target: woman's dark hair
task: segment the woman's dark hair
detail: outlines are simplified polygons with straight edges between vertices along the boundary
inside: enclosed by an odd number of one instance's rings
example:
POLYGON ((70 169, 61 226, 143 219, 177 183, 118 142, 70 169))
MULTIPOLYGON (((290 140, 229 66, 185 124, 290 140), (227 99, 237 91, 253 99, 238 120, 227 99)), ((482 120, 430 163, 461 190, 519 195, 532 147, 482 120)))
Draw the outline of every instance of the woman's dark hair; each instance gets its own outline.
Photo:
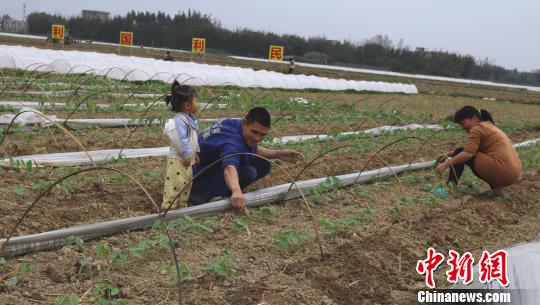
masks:
POLYGON ((175 80, 171 87, 171 95, 167 95, 165 98, 166 104, 171 106, 171 110, 175 112, 179 112, 183 111, 184 104, 190 102, 193 98, 197 96, 196 90, 190 86, 186 85, 181 85, 175 80))
POLYGON ((261 107, 255 107, 249 111, 245 118, 248 124, 252 124, 256 122, 268 128, 272 127, 271 126, 271 118, 269 113, 265 108, 261 107))
POLYGON ((477 108, 476 108, 472 106, 465 106, 460 109, 454 114, 454 121, 459 124, 462 121, 466 119, 470 119, 476 116, 476 117, 482 121, 489 121, 494 124, 495 124, 494 120, 492 116, 487 110, 481 109, 479 112, 477 108))

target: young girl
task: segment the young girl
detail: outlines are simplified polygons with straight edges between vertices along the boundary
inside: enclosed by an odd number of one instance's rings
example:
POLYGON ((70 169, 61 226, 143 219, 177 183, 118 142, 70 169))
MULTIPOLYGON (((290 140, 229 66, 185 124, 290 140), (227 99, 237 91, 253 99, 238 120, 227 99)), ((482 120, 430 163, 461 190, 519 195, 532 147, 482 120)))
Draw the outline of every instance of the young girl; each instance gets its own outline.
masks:
POLYGON ((466 106, 455 112, 454 119, 464 130, 468 132, 469 136, 466 146, 458 148, 447 156, 443 162, 437 167, 437 172, 442 173, 446 168, 450 168, 448 183, 457 183, 464 170, 464 166, 467 165, 472 169, 473 174, 488 183, 492 190, 488 195, 493 196, 501 196, 505 198, 509 196, 504 192, 503 187, 511 185, 518 181, 520 177, 522 166, 521 161, 517 152, 512 145, 511 141, 505 133, 495 126, 494 120, 489 112, 485 110, 478 111, 474 106, 466 106))
POLYGON ((186 207, 191 189, 191 185, 186 186, 192 178, 192 166, 196 161, 199 148, 197 137, 198 127, 197 122, 192 115, 198 111, 197 96, 195 89, 186 85, 181 85, 176 81, 172 84, 171 95, 166 97, 166 104, 170 106, 172 110, 176 115, 165 124, 164 132, 171 142, 170 152, 167 161, 167 166, 162 205, 163 209, 168 209, 172 204, 172 208, 179 208, 186 207))

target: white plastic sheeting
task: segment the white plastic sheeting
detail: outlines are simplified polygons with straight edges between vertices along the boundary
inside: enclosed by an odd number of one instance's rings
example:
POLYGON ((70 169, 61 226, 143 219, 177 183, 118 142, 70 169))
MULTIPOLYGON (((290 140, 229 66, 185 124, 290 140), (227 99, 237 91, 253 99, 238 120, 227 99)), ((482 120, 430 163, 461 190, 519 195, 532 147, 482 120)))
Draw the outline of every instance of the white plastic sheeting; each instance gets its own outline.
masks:
MULTIPOLYGON (((50 102, 39 102, 19 101, 0 101, 0 107, 3 108, 21 109, 26 108, 32 108, 42 110, 64 109, 67 105, 64 103, 50 102)), ((84 108, 84 105, 80 106, 84 108)), ((75 103, 72 104, 75 105, 75 103)))
POLYGON ((252 69, 226 66, 201 64, 190 62, 171 62, 147 58, 121 56, 113 54, 105 54, 92 52, 49 50, 30 47, 0 45, 0 68, 17 68, 27 70, 50 71, 61 74, 72 73, 92 73, 98 75, 106 75, 110 78, 143 81, 153 79, 170 83, 175 79, 182 83, 190 85, 207 85, 211 86, 230 85, 241 87, 251 87, 299 89, 344 90, 394 92, 414 94, 418 93, 416 86, 411 84, 358 81, 339 79, 331 79, 322 77, 301 75, 291 75, 262 70, 256 71, 252 69))
POLYGON ((411 125, 399 126, 393 126, 387 125, 373 128, 362 131, 348 132, 343 132, 336 135, 308 135, 290 136, 286 136, 272 139, 272 144, 289 144, 312 140, 324 141, 329 140, 349 137, 364 134, 379 135, 384 133, 397 131, 402 130, 430 129, 433 130, 441 130, 444 128, 439 125, 431 125, 409 124, 411 125))
MULTIPOLYGON (((115 118, 97 118, 95 119, 68 119, 67 124, 73 127, 80 128, 88 128, 92 127, 111 128, 141 125, 147 126, 152 125, 163 125, 165 120, 155 119, 151 120, 147 119, 115 118)), ((19 110, 20 115, 14 120, 18 127, 22 127, 26 130, 30 130, 54 126, 52 122, 63 124, 66 120, 52 115, 46 116, 42 114, 43 116, 34 113, 39 111, 33 108, 28 107, 24 107, 19 110)), ((5 114, 0 116, 0 128, 7 128, 12 121, 16 114, 5 114)), ((198 119, 199 122, 214 122, 222 120, 222 118, 217 118, 213 119, 198 119)))
MULTIPOLYGON (((429 75, 411 74, 396 72, 376 70, 357 68, 315 64, 308 63, 296 62, 297 66, 313 68, 352 72, 380 75, 392 76, 416 79, 431 80, 458 83, 481 85, 498 87, 502 87, 520 89, 525 89, 531 91, 540 92, 540 87, 520 85, 509 84, 478 80, 454 78, 429 75)), ((237 56, 230 56, 231 58, 254 61, 265 62, 275 64, 276 62, 265 59, 237 56)))
MULTIPOLYGON (((8 91, 10 90, 4 92, 4 95, 15 96, 45 96, 54 97, 69 96, 73 94, 76 90, 68 90, 46 91, 25 91, 27 92, 19 91, 8 91)), ((116 97, 144 98, 157 98, 163 96, 163 94, 151 93, 134 93, 136 94, 128 93, 104 92, 97 95, 97 96, 116 97)), ((77 90, 78 95, 85 94, 85 90, 77 90)))
MULTIPOLYGON (((400 77, 417 79, 441 81, 459 83, 511 88, 524 89, 531 91, 540 92, 540 87, 530 86, 499 83, 487 81, 455 78, 437 76, 416 74, 411 74, 396 72, 357 68, 328 65, 313 64, 309 63, 296 62, 296 65, 311 68, 332 70, 353 72, 369 74, 393 76, 400 77)), ((47 37, 40 36, 16 34, 4 33, 0 33, 0 36, 8 36, 24 38, 31 38, 45 40, 47 37)), ((230 56, 230 58, 253 61, 265 62, 273 64, 277 62, 266 59, 238 56, 230 56)), ((7 62, 5 67, 9 67, 10 63, 13 68, 17 68, 14 60, 11 56, 4 59, 7 62)), ((101 42, 93 42, 93 44, 100 44, 105 45, 118 46, 118 44, 101 42)), ((144 48, 155 50, 164 51, 172 49, 148 47, 144 48)), ((189 51, 183 50, 175 50, 173 51, 189 53, 189 51)), ((1 63, 3 58, 0 53, 0 67, 4 67, 1 63)))
MULTIPOLYGON (((506 249, 508 254, 507 265, 508 286, 504 287, 497 281, 482 284, 478 281, 478 277, 473 277, 473 282, 467 286, 460 283, 453 286, 454 289, 490 289, 489 293, 500 292, 502 293, 507 292, 511 292, 511 302, 504 304, 521 305, 535 305, 539 304, 540 296, 540 236, 539 234, 533 242, 517 245, 506 249)), ((473 274, 479 274, 479 266, 475 265, 473 269, 473 274)))
MULTIPOLYGON (((113 118, 109 119, 103 118, 98 119, 69 119, 67 122, 68 125, 77 128, 88 128, 92 127, 109 128, 135 126, 140 124, 144 126, 157 125, 161 125, 163 124, 162 120, 157 119, 149 120, 144 119, 142 120, 137 119, 113 118)), ((62 124, 66 119, 56 119, 55 122, 62 124)))
MULTIPOLYGON (((131 126, 135 126, 140 124, 144 126, 155 125, 164 125, 164 120, 156 119, 151 120, 145 119, 142 120, 136 119, 116 118, 106 119, 101 118, 99 119, 69 119, 67 122, 69 125, 78 128, 88 128, 92 127, 109 128, 124 127, 131 126)), ((216 118, 214 119, 198 119, 198 122, 206 122, 210 123, 222 120, 222 118, 216 118)), ((62 124, 66 119, 55 119, 55 122, 62 124)))
POLYGON ((8 33, 1 32, 0 35, 1 36, 9 37, 33 39, 41 40, 45 40, 48 38, 45 36, 32 35, 26 34, 8 33))
MULTIPOLYGON (((66 103, 56 102, 42 102, 20 101, 0 101, 0 107, 17 109, 21 109, 25 107, 31 107, 36 109, 43 110, 66 109, 66 103)), ((227 108, 227 104, 207 103, 199 102, 199 107, 203 109, 207 109, 214 108, 222 109, 227 108)), ((138 108, 145 109, 151 105, 151 103, 142 103, 132 104, 128 103, 123 105, 123 107, 130 108, 138 108)), ((92 105, 104 109, 109 108, 113 105, 109 104, 94 104, 92 105)), ((166 106, 165 102, 156 102, 153 106, 166 106)), ((78 102, 71 102, 67 108, 76 106, 78 102)), ((83 103, 79 109, 85 109, 85 104, 83 103)))
POLYGON ((6 96, 40 96, 57 97, 61 97, 68 96, 72 94, 74 90, 68 90, 46 91, 25 91, 27 92, 19 91, 11 91, 9 90, 4 92, 5 97, 6 96))
POLYGON ((0 128, 7 127, 12 121, 15 117, 14 123, 18 126, 23 128, 29 130, 36 128, 42 128, 51 126, 54 123, 50 122, 58 119, 53 115, 44 117, 39 115, 35 113, 35 109, 27 107, 23 107, 20 112, 23 112, 15 118, 16 114, 6 114, 0 115, 0 128), (31 112, 24 112, 29 111, 31 112))
MULTIPOLYGON (((0 36, 31 39, 42 40, 46 40, 47 38, 46 36, 30 35, 26 34, 22 34, 8 33, 0 32, 0 36)), ((80 44, 85 44, 83 43, 90 44, 99 45, 103 45, 119 47, 120 45, 117 43, 112 43, 95 41, 87 40, 82 40, 77 42, 80 44)), ((172 49, 168 48, 158 48, 156 47, 144 46, 145 51, 146 50, 167 51, 172 51, 172 49)), ((177 52, 187 53, 191 53, 190 51, 182 50, 173 50, 177 52)), ((139 46, 134 45, 133 48, 138 48, 139 46)), ((125 48, 128 46, 123 46, 121 47, 125 48)))
MULTIPOLYGON (((95 127, 106 128, 126 127, 140 125, 146 126, 155 125, 160 125, 164 124, 163 120, 156 119, 150 120, 145 119, 141 120, 137 119, 121 118, 113 118, 109 119, 105 118, 100 118, 96 119, 68 119, 67 124, 78 129, 95 127)), ((33 130, 43 128, 54 127, 53 122, 60 124, 64 123, 65 119, 59 118, 53 115, 47 116, 48 120, 32 112, 25 112, 17 117, 15 121, 16 125, 26 130, 33 130)), ((0 116, 0 129, 7 128, 15 115, 13 114, 5 114, 0 116)), ((213 122, 220 119, 203 119, 203 121, 213 122)), ((22 108, 21 111, 24 111, 31 108, 22 108)))
MULTIPOLYGON (((46 166, 69 166, 88 165, 92 164, 86 153, 82 152, 72 152, 47 154, 29 155, 0 159, 0 166, 9 166, 12 161, 20 160, 26 163, 30 161, 35 166, 41 167, 46 166)), ((150 148, 126 149, 122 150, 122 158, 128 159, 130 158, 159 157, 168 156, 170 149, 169 145, 164 147, 150 148)), ((349 135, 365 133, 376 135, 391 131, 412 129, 413 130, 422 128, 431 129, 442 129, 442 127, 437 125, 423 125, 413 124, 405 126, 385 126, 369 129, 365 131, 343 133, 349 135)), ((101 164, 118 157, 120 153, 120 149, 111 149, 107 150, 87 151, 95 164, 101 164)), ((273 143, 284 143, 299 142, 317 138, 321 141, 331 140, 333 137, 321 135, 315 136, 287 136, 273 139, 273 143)))

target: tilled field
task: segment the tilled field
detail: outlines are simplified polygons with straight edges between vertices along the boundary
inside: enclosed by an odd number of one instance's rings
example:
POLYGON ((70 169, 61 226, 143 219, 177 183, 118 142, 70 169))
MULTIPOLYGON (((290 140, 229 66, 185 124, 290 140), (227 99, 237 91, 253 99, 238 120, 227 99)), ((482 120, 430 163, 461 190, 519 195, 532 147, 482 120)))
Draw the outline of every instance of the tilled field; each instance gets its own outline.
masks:
MULTIPOLYGON (((470 251, 477 257, 482 250, 494 250, 531 240, 539 233, 540 147, 536 145, 518 150, 525 166, 522 180, 507 190, 512 197, 507 201, 487 199, 480 194, 488 188, 467 171, 459 188, 444 187, 445 179, 428 170, 406 173, 365 184, 342 188, 331 178, 314 190, 305 192, 321 237, 319 244, 304 202, 297 199, 242 212, 234 211, 196 220, 182 218, 169 224, 182 273, 181 293, 184 304, 410 304, 416 297, 414 290, 425 287, 422 277, 415 272, 416 263, 431 245, 439 251, 470 251), (435 192, 442 186, 446 194, 435 192)), ((433 93, 411 95, 311 92, 229 88, 225 89, 201 88, 199 100, 226 104, 226 109, 209 108, 199 118, 240 117, 255 104, 267 107, 273 114, 274 125, 269 141, 282 135, 327 134, 363 130, 383 125, 440 124, 448 129, 443 131, 421 130, 386 133, 376 137, 367 135, 323 141, 313 140, 292 144, 260 144, 269 147, 296 149, 304 154, 304 160, 296 164, 278 163, 291 176, 301 180, 334 176, 390 166, 433 160, 440 154, 464 143, 467 135, 446 119, 459 107, 470 104, 490 110, 514 143, 540 137, 540 111, 535 103, 520 103, 450 95, 456 86, 450 86, 433 93)), ((178 300, 174 266, 169 243, 157 223, 154 228, 86 241, 73 237, 72 244, 56 249, 0 260, 0 304, 67 304, 72 299, 81 304, 176 304, 178 300)), ((108 220, 144 215, 157 212, 142 190, 126 177, 116 172, 101 171, 78 175, 54 187, 25 217, 14 235, 19 236, 108 220)), ((159 124, 154 126, 79 129, 72 126, 67 127, 80 144, 58 128, 25 130, 19 126, 6 135, 0 147, 0 158, 10 158, 25 155, 81 151, 80 143, 88 150, 168 146, 159 124)), ((53 182, 84 167, 6 168, 0 171, 0 231, 3 239, 36 197, 53 182)), ((105 165, 126 172, 139 181, 157 203, 161 202, 165 165, 164 156, 132 159, 113 159, 105 165)), ((129 110, 116 105, 104 111, 94 107, 76 109, 70 118, 117 118, 166 120, 172 114, 163 106, 145 112, 144 100, 131 100, 143 104, 142 110, 129 110)), ((284 173, 274 168, 270 175, 250 186, 248 192, 290 181, 284 173)), ((92 100, 93 104, 121 105, 126 100, 112 97, 100 97, 92 100)), ((67 119, 72 109, 43 110, 44 114, 67 119)), ((0 100, 45 101, 11 92, 0 100)), ((141 93, 167 92, 166 86, 153 84, 137 91, 141 93)), ((130 82, 116 82, 110 92, 129 92, 130 82)), ((80 96, 68 101, 66 97, 55 98, 55 102, 76 103, 85 98, 80 96)), ((436 281, 445 286, 444 268, 436 272, 436 281)), ((14 113, 13 109, 4 108, 0 114, 14 113)))

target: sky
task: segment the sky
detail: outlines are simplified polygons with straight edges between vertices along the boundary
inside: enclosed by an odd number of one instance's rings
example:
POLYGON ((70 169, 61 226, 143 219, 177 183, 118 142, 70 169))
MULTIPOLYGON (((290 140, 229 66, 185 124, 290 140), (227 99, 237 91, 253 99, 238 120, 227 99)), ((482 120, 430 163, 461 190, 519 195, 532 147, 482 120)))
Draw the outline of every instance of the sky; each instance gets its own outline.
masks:
POLYGON ((434 0, 379 0, 375 1, 357 0, 310 1, 306 0, 273 0, 269 1, 251 0, 144 0, 94 0, 90 1, 68 0, 0 0, 0 14, 7 14, 16 19, 22 19, 24 2, 27 14, 37 11, 60 14, 66 16, 77 15, 84 9, 108 11, 116 15, 122 15, 131 10, 156 12, 161 11, 173 15, 179 11, 186 11, 192 9, 211 15, 228 29, 245 28, 285 34, 295 34, 306 37, 315 36, 324 36, 329 39, 360 42, 379 34, 386 35, 397 44, 402 38, 405 45, 411 48, 422 47, 432 50, 441 50, 471 55, 479 59, 489 58, 492 63, 511 69, 516 68, 521 71, 528 71, 540 69, 540 22, 537 21, 540 16, 540 0, 454 0, 450 1, 434 0))

